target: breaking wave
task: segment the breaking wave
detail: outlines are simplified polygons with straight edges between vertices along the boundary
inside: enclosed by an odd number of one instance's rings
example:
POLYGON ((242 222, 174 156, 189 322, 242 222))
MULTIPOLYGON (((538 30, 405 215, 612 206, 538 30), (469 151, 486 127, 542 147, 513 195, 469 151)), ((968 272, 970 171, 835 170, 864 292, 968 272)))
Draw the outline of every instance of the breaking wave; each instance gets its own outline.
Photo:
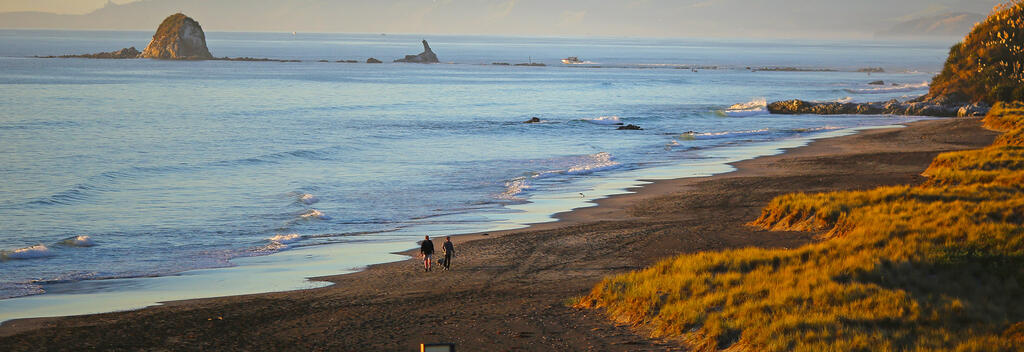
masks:
POLYGON ((42 244, 38 244, 36 245, 22 248, 11 251, 0 251, 0 258, 7 260, 10 259, 32 259, 50 257, 56 255, 48 247, 42 244))
POLYGON ((715 132, 693 133, 687 133, 692 135, 696 139, 719 139, 737 137, 771 134, 772 130, 770 129, 757 129, 755 130, 733 131, 715 132))
POLYGON ((909 92, 923 90, 927 90, 931 85, 927 82, 916 84, 903 84, 891 86, 882 86, 870 88, 850 89, 843 89, 847 92, 857 94, 880 94, 900 92, 909 92))
POLYGON ((735 104, 724 110, 722 112, 725 116, 734 117, 742 117, 769 114, 767 107, 767 103, 766 99, 762 97, 745 103, 735 104))
POLYGON ((315 209, 311 209, 311 210, 305 212, 300 215, 300 217, 307 219, 327 220, 331 218, 320 211, 315 209))
POLYGON ((77 236, 73 236, 65 239, 59 242, 59 244, 72 247, 91 247, 97 245, 90 236, 84 235, 77 236))
POLYGON ((527 177, 518 177, 505 182, 505 191, 497 196, 500 199, 506 199, 510 200, 519 199, 517 196, 526 190, 531 188, 527 177))
POLYGON ((505 191, 497 195, 496 198, 513 200, 518 199, 518 196, 525 191, 532 188, 531 181, 536 180, 560 176, 579 175, 586 175, 598 172, 620 168, 622 166, 620 162, 615 161, 613 156, 605 151, 600 153, 578 156, 567 159, 563 169, 556 169, 529 173, 528 175, 514 178, 505 182, 505 191))
POLYGON ((276 235, 267 239, 267 240, 275 243, 286 244, 292 243, 301 240, 302 236, 298 234, 286 234, 282 235, 276 235))
POLYGON ((309 205, 316 203, 320 201, 319 198, 314 195, 307 193, 305 193, 300 196, 299 197, 299 201, 304 204, 309 205))
POLYGON ((594 124, 603 125, 619 125, 623 124, 618 116, 599 116, 601 117, 589 118, 585 118, 581 120, 594 124))

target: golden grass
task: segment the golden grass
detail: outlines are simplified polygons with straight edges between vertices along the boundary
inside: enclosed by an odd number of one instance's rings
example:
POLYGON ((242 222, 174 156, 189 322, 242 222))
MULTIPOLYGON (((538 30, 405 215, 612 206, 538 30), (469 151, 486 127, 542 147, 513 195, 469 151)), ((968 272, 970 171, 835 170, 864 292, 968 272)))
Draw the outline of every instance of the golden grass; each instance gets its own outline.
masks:
MULTIPOLYGON (((794 249, 742 249, 684 255, 660 262, 650 268, 605 279, 576 305, 585 308, 604 308, 613 320, 647 328, 657 337, 678 338, 696 350, 778 351, 875 350, 938 351, 942 350, 969 351, 1021 350, 1024 339, 1024 285, 1024 149, 1010 143, 973 151, 945 153, 937 157, 928 172, 932 180, 923 186, 882 187, 874 190, 815 194, 800 193, 781 196, 772 201, 751 225, 773 230, 822 231, 827 240, 794 249)), ((1024 112, 1019 105, 999 104, 986 119, 986 125, 1013 135, 1024 131, 1024 112)))

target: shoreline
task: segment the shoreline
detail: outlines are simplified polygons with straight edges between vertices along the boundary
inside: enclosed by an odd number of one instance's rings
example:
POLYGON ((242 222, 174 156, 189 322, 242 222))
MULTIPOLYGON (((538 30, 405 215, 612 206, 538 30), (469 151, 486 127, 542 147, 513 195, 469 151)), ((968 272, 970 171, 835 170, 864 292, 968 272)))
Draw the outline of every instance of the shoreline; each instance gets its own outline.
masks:
MULTIPOLYGON (((715 217, 700 219, 674 208, 686 209, 688 196, 696 197, 695 202, 725 200, 716 209, 724 213, 747 213, 760 210, 760 206, 736 189, 723 188, 701 189, 707 184, 793 177, 804 179, 791 185, 800 190, 813 191, 817 188, 872 187, 881 184, 921 181, 919 174, 939 151, 974 147, 995 135, 981 131, 977 119, 919 121, 908 123, 906 128, 872 129, 841 137, 815 139, 805 146, 784 149, 782 153, 729 163, 736 170, 712 176, 662 180, 626 189, 628 193, 597 199, 596 205, 554 214, 556 221, 531 225, 520 229, 452 236, 457 246, 456 270, 442 275, 452 274, 477 278, 486 271, 509 280, 477 288, 487 291, 514 292, 513 296, 498 295, 506 299, 543 296, 540 313, 555 311, 555 320, 580 321, 580 313, 549 302, 551 297, 567 298, 565 289, 580 295, 579 289, 592 287, 594 280, 614 273, 641 268, 666 255, 750 245, 788 247, 813 241, 813 235, 804 233, 765 234, 763 238, 744 237, 731 232, 750 231, 732 227, 727 231, 703 231, 696 244, 669 238, 645 243, 633 256, 601 251, 614 260, 590 253, 579 253, 573 250, 590 241, 589 237, 578 233, 597 233, 627 242, 640 231, 677 231, 686 224, 714 229, 736 225, 710 223, 715 217), (887 176, 870 179, 841 177, 851 184, 838 184, 812 180, 818 170, 800 167, 799 159, 829 159, 832 154, 854 153, 846 159, 863 154, 862 141, 885 144, 885 137, 920 134, 921 141, 906 138, 887 141, 906 145, 894 154, 913 156, 913 165, 902 168, 920 169, 917 173, 881 170, 887 176), (536 257, 535 251, 511 251, 518 256, 512 259, 500 249, 507 245, 516 250, 525 239, 540 239, 548 250, 566 255, 568 261, 536 257), (555 269, 528 270, 520 261, 519 254, 531 261, 545 262, 555 269), (962 133, 949 133, 954 129, 968 130, 973 138, 966 146, 950 139, 962 138, 962 133), (532 292, 532 281, 540 281, 551 287, 551 278, 556 285, 545 293, 532 292), (932 138, 943 142, 926 143, 924 134, 932 130, 946 130, 946 135, 932 138), (474 272, 459 272, 460 262, 467 262, 474 272)), ((62 329, 73 330, 116 327, 139 316, 161 316, 161 322, 173 325, 198 311, 211 309, 243 314, 244 306, 235 303, 258 301, 314 301, 325 296, 358 299, 372 306, 381 302, 398 303, 395 312, 374 311, 385 316, 370 320, 418 326, 401 315, 410 301, 422 303, 419 298, 454 292, 465 298, 475 298, 456 284, 430 284, 418 290, 414 283, 423 281, 423 273, 406 265, 419 263, 413 257, 395 262, 372 265, 357 273, 309 278, 335 283, 327 287, 303 290, 167 302, 162 305, 138 310, 85 316, 12 320, 0 325, 0 339, 11 338, 15 342, 63 334, 62 329)), ((590 341, 595 333, 600 338, 638 337, 626 328, 619 327, 592 315, 581 319, 598 330, 557 334, 569 340, 590 341)), ((379 347, 405 348, 408 342, 431 337, 405 328, 408 333, 390 345, 372 345, 379 347)), ((483 307, 470 308, 480 317, 501 317, 488 311, 502 308, 491 306, 496 302, 483 300, 483 307)), ((273 319, 269 307, 261 306, 259 317, 248 320, 259 325, 273 319)), ((541 331, 520 339, 534 340, 551 332, 541 331)), ((369 332, 349 339, 369 338, 383 336, 369 332)), ((153 346, 141 340, 124 346, 153 346)), ((834 157, 835 168, 843 166, 842 157, 834 157)), ((308 331, 291 336, 309 337, 308 331)), ((788 191, 772 188, 773 194, 788 191)), ((346 314, 339 312, 333 317, 344 318, 346 314)), ((465 319, 455 321, 474 325, 465 319)), ((366 316, 357 314, 349 320, 366 316)))
MULTIPOLYGON (((7 318, 0 314, 0 335, 9 321, 29 319, 43 319, 138 310, 185 301, 286 292, 319 288, 334 285, 332 281, 322 278, 360 272, 372 267, 415 258, 418 236, 399 240, 394 239, 357 245, 335 244, 312 246, 278 252, 263 256, 247 256, 232 258, 230 266, 194 269, 165 275, 65 282, 46 285, 46 293, 16 297, 0 300, 0 309, 22 305, 23 309, 7 311, 7 318), (319 265, 313 266, 301 257, 324 258, 319 265), (249 283, 244 277, 262 276, 262 285, 249 283), (344 253, 348 258, 361 257, 356 263, 370 263, 362 266, 337 254, 344 253), (209 282, 217 282, 229 288, 210 287, 209 282)), ((505 206, 522 211, 522 215, 494 221, 489 224, 494 230, 474 232, 456 232, 451 234, 456 243, 520 232, 553 229, 595 220, 586 210, 601 212, 604 200, 629 195, 663 181, 714 176, 735 171, 735 163, 766 156, 776 155, 824 139, 853 134, 866 130, 901 126, 908 122, 898 121, 903 123, 845 128, 778 140, 755 142, 739 146, 708 149, 707 161, 688 163, 684 158, 669 164, 626 171, 583 181, 590 190, 598 195, 575 199, 575 193, 555 193, 534 195, 525 203, 505 206)))

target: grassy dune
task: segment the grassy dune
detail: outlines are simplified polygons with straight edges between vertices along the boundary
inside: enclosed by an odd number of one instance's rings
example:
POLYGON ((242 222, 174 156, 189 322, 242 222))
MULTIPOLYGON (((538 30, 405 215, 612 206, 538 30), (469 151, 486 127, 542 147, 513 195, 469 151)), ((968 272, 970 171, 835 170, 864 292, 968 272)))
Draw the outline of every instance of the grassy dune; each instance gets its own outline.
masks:
POLYGON ((800 351, 845 350, 980 351, 1024 349, 1024 169, 1024 104, 998 104, 984 121, 989 128, 1005 132, 996 144, 980 150, 946 153, 937 157, 927 172, 931 181, 921 186, 884 187, 867 191, 783 195, 773 200, 750 225, 772 230, 821 231, 825 240, 795 249, 746 249, 684 255, 658 263, 650 268, 605 279, 577 304, 583 308, 603 308, 616 321, 649 329, 654 336, 680 339, 697 350, 800 351))

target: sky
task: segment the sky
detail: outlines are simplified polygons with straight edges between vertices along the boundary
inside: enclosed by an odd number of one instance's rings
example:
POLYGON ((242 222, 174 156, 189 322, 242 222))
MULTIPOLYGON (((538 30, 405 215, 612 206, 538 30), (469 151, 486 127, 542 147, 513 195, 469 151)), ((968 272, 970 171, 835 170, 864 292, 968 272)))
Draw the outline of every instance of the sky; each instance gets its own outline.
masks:
POLYGON ((41 12, 47 12, 61 14, 85 14, 103 7, 109 1, 111 1, 116 4, 122 4, 132 2, 136 0, 0 0, 0 12, 36 11, 41 12))
POLYGON ((453 34, 549 35, 558 36, 582 35, 668 37, 864 37, 902 21, 952 12, 968 12, 987 14, 1000 0, 630 0, 612 1, 590 0, 135 0, 0 0, 0 12, 35 11, 81 16, 64 16, 55 20, 35 17, 20 22, 1 16, 16 28, 38 24, 46 28, 47 21, 75 28, 106 29, 151 29, 165 16, 180 10, 196 19, 209 31, 274 31, 453 34))

